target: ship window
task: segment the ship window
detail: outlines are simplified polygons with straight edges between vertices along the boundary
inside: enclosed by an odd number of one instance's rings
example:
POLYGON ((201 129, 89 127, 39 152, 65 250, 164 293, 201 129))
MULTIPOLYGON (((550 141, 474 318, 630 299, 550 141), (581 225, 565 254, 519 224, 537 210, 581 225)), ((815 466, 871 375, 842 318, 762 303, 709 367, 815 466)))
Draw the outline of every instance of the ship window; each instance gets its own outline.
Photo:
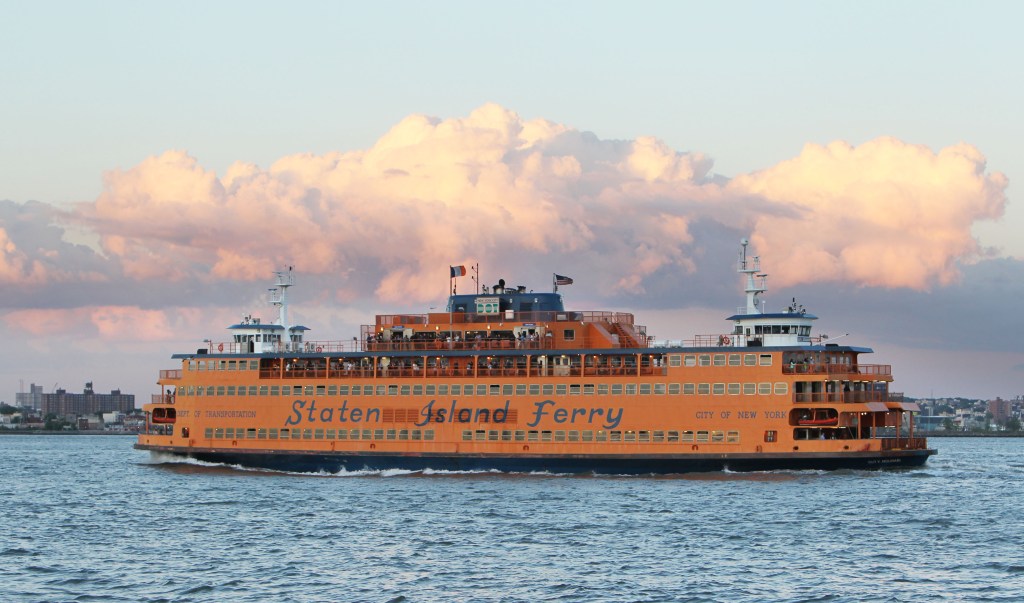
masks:
POLYGON ((535 442, 539 440, 539 432, 535 430, 531 430, 527 432, 527 441, 535 442))
POLYGON ((357 396, 361 395, 361 393, 362 389, 360 385, 353 385, 351 389, 351 395, 353 396, 357 396))
POLYGON ((645 395, 650 395, 651 391, 651 384, 647 383, 642 383, 639 387, 640 394, 645 395))
MULTIPOLYGON (((443 396, 448 394, 449 390, 449 386, 445 384, 439 384, 437 390, 438 388, 437 394, 443 396)), ((458 395, 453 390, 452 395, 458 395)))
POLYGON ((235 432, 234 428, 227 428, 225 432, 225 435, 226 439, 234 439, 235 437, 235 432))
POLYGON ((337 396, 338 390, 338 386, 336 385, 331 385, 327 386, 327 395, 330 396, 337 396))
POLYGON ((286 428, 282 428, 280 431, 280 435, 281 439, 289 439, 290 437, 290 429, 286 428))
POLYGON ((611 393, 614 395, 621 395, 623 392, 623 385, 620 383, 616 383, 611 385, 611 393))
POLYGON ((689 430, 683 430, 680 435, 680 442, 695 442, 695 435, 693 431, 689 430))
POLYGON ((788 392, 788 384, 785 382, 776 382, 774 385, 774 393, 777 395, 786 395, 788 392))
POLYGON ((236 361, 234 360, 230 360, 229 362, 228 360, 228 365, 227 370, 231 371, 235 371, 237 370, 236 361))
POLYGON ((267 439, 267 429, 265 428, 260 428, 258 429, 257 438, 260 439, 267 439))
POLYGON ((575 341, 575 329, 563 329, 563 339, 566 341, 575 341))
MULTIPOLYGON (((384 437, 384 429, 374 429, 373 432, 373 439, 378 440, 382 440, 384 437)), ((364 430, 364 439, 369 439, 368 432, 371 430, 364 430)))
POLYGON ((720 431, 711 431, 711 442, 724 442, 724 432, 720 431))
POLYGON ((217 396, 224 396, 225 394, 225 386, 217 386, 216 393, 217 396))
POLYGON ((767 443, 772 443, 777 441, 777 431, 773 430, 766 430, 764 436, 764 441, 767 443))
POLYGON ((416 441, 420 441, 422 437, 422 433, 421 430, 416 429, 412 429, 411 432, 410 437, 411 435, 411 440, 416 441))
MULTIPOLYGON (((417 396, 423 394, 424 388, 422 385, 415 385, 412 389, 412 394, 417 396)), ((403 394, 408 394, 407 386, 403 386, 403 394)))
POLYGON ((606 432, 602 430, 598 430, 595 435, 595 441, 599 442, 603 442, 607 441, 607 432, 606 432))
POLYGON ((301 439, 302 437, 302 430, 300 429, 294 429, 292 430, 291 431, 291 439, 301 439))
POLYGON ((756 383, 743 383, 743 395, 752 395, 756 394, 756 383))
POLYGON ((358 429, 352 429, 350 432, 349 436, 351 440, 360 440, 361 438, 361 431, 358 429))
MULTIPOLYGON (((503 395, 501 390, 502 388, 500 384, 490 384, 489 389, 489 395, 497 396, 498 395, 503 395)), ((509 384, 509 390, 506 395, 511 395, 511 390, 512 386, 509 384)))
POLYGON ((287 385, 283 385, 285 386, 281 386, 282 394, 282 395, 286 396, 290 396, 291 394, 291 386, 287 385))
POLYGON ((208 439, 212 439, 213 435, 213 428, 206 428, 204 434, 205 438, 208 439))
POLYGON ((557 384, 556 387, 556 391, 557 395, 566 395, 567 391, 567 386, 564 384, 557 384))
POLYGON ((337 436, 336 436, 338 440, 344 440, 348 439, 348 430, 346 429, 340 429, 338 430, 337 431, 337 436))
POLYGON ((526 390, 527 392, 526 385, 524 384, 516 384, 515 387, 515 395, 520 396, 526 395, 526 390))
POLYGON ((529 387, 529 394, 534 396, 540 394, 541 389, 539 384, 530 384, 529 387))
POLYGON ((380 385, 376 386, 376 396, 383 396, 387 395, 387 392, 388 386, 383 385, 380 385))
POLYGON ((462 433, 462 440, 465 441, 471 441, 472 439, 472 430, 463 430, 462 433))
POLYGON ((562 442, 566 441, 566 432, 562 430, 558 430, 554 432, 554 440, 557 442, 562 442))
POLYGON ((433 441, 434 439, 435 434, 434 430, 430 429, 431 430, 425 430, 423 436, 424 434, 424 440, 429 441, 433 441))
POLYGON ((316 395, 321 396, 327 395, 326 394, 326 387, 322 385, 318 385, 317 387, 316 385, 316 395))
POLYGON ((198 362, 198 371, 205 371, 206 369, 206 363, 203 359, 198 362))
MULTIPOLYGON (((302 431, 302 439, 307 440, 313 439, 312 438, 313 429, 305 429, 303 430, 302 431)), ((322 438, 322 434, 321 432, 321 436, 322 438)))
POLYGON ((684 383, 682 393, 685 395, 693 395, 696 391, 696 387, 694 383, 684 383))
POLYGON ((218 365, 219 363, 218 370, 223 371, 225 371, 227 366, 227 361, 223 360, 218 361, 218 365))
POLYGON ((510 430, 502 430, 501 433, 501 440, 504 441, 512 441, 512 431, 510 430))
POLYGON ((196 361, 194 360, 189 360, 188 362, 188 366, 187 370, 190 371, 196 371, 196 361))
POLYGON ((669 355, 668 359, 670 367, 680 367, 682 362, 682 357, 677 354, 669 355))
POLYGON ((515 441, 524 441, 526 436, 526 432, 523 430, 516 430, 514 433, 514 437, 515 441))
POLYGON ((652 441, 657 442, 661 442, 665 441, 665 431, 655 430, 652 434, 652 441))
POLYGON ((597 391, 598 395, 608 395, 609 393, 609 386, 606 384, 599 384, 597 387, 597 391))
POLYGON ((250 360, 249 363, 249 370, 258 370, 259 368, 259 361, 257 360, 250 360))
POLYGON ((727 442, 734 443, 739 443, 739 431, 728 431, 726 435, 727 442))
POLYGON ((223 439, 224 437, 224 429, 222 428, 216 428, 214 432, 214 438, 219 439, 223 439))
POLYGON ((741 354, 728 354, 728 362, 729 366, 741 366, 741 354))
MULTIPOLYGON (((269 387, 266 385, 262 385, 258 387, 258 391, 260 396, 267 396, 269 392, 269 387)), ((249 391, 250 395, 256 395, 256 386, 250 386, 249 391)))
MULTIPOLYGON (((280 394, 280 386, 273 385, 275 386, 270 386, 270 391, 269 395, 272 396, 279 396, 280 394)), ((239 389, 240 393, 241 393, 242 388, 239 389)))
POLYGON ((429 396, 431 396, 436 395, 437 391, 436 392, 437 388, 434 384, 430 384, 425 386, 425 394, 429 396))
POLYGON ((756 354, 744 354, 744 366, 755 366, 757 363, 757 358, 756 354))
MULTIPOLYGON (((402 385, 400 388, 400 395, 405 396, 406 396, 410 395, 411 389, 412 388, 408 385, 402 385)), ((421 389, 421 386, 417 386, 420 387, 421 389)))
POLYGON ((770 395, 772 391, 772 383, 763 382, 758 384, 758 395, 770 395))
POLYGON ((741 383, 728 383, 728 394, 733 395, 737 395, 741 394, 741 383))
POLYGON ((696 356, 691 354, 690 354, 684 356, 684 366, 689 367, 693 367, 697 365, 696 356))
POLYGON ((386 432, 386 439, 389 440, 395 440, 397 437, 397 430, 395 429, 387 429, 386 432))
POLYGON ((637 391, 637 384, 633 383, 626 383, 625 386, 625 393, 628 395, 636 395, 637 391))
POLYGON ((398 439, 401 440, 408 440, 409 438, 409 430, 407 429, 402 429, 398 431, 398 439))
MULTIPOLYGON (((476 395, 483 396, 487 395, 487 385, 483 384, 478 384, 476 388, 476 395)), ((472 386, 467 386, 471 390, 472 386)))
POLYGON ((708 354, 701 354, 698 358, 699 362, 699 366, 711 366, 711 356, 708 354))
POLYGON ((709 432, 704 430, 696 431, 696 442, 709 442, 709 432))
POLYGON ((698 394, 703 395, 709 395, 711 390, 710 384, 706 383, 699 383, 698 386, 698 394))
POLYGON ((641 431, 637 432, 637 437, 638 441, 643 442, 650 442, 650 432, 645 430, 641 431))
POLYGON ((568 441, 573 442, 578 442, 579 440, 580 434, 578 430, 571 430, 567 432, 567 437, 568 441))
POLYGON ((235 386, 231 385, 233 386, 227 386, 227 395, 230 396, 234 396, 235 394, 235 386))
POLYGON ((622 432, 618 430, 614 430, 609 432, 609 441, 614 442, 620 442, 622 439, 622 432))
POLYGON ((759 366, 772 366, 772 354, 761 354, 759 357, 759 366))
POLYGON ((548 430, 544 430, 540 432, 541 437, 541 441, 547 442, 551 442, 552 440, 552 431, 548 430))
POLYGON ((666 393, 666 383, 654 383, 654 393, 658 395, 662 395, 666 393))
POLYGON ((595 392, 595 386, 592 384, 584 384, 583 387, 583 391, 584 395, 593 395, 595 392))
MULTIPOLYGON (((512 384, 503 384, 502 387, 502 396, 511 396, 515 393, 514 391, 517 387, 512 384)), ((518 387, 524 387, 523 385, 518 387)), ((493 395, 497 395, 495 392, 493 395)))
POLYGON ((726 366, 726 354, 714 354, 713 359, 713 366, 726 366))
POLYGON ((713 395, 725 395, 725 383, 714 383, 712 389, 713 395))
POLYGON ((589 442, 593 441, 594 436, 593 431, 589 430, 584 430, 581 435, 582 442, 589 442))
POLYGON ((580 395, 581 391, 581 386, 578 384, 572 384, 569 388, 569 394, 572 395, 580 395))

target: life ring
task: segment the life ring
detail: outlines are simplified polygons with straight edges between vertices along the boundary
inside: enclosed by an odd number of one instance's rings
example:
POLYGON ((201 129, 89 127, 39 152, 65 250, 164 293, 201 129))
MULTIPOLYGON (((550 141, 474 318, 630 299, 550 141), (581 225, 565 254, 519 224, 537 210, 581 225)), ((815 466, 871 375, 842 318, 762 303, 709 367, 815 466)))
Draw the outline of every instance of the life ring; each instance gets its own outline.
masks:
POLYGON ((224 348, 224 347, 223 343, 219 343, 221 344, 218 344, 218 351, 222 352, 224 348))
POLYGON ((316 348, 316 352, 318 352, 318 353, 323 351, 323 348, 321 346, 317 346, 316 348))
POLYGON ((723 345, 729 345, 731 342, 730 337, 726 335, 725 335, 721 337, 721 338, 723 345))

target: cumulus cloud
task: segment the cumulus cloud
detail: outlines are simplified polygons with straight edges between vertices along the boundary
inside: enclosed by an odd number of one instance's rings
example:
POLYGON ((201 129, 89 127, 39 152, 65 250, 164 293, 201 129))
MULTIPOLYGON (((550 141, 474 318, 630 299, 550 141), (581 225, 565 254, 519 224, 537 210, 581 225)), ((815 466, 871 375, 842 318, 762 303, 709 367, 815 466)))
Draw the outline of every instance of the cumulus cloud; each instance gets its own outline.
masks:
MULTIPOLYGON (((300 275, 314 276, 326 300, 375 297, 384 302, 425 302, 445 295, 447 265, 480 262, 486 283, 504 275, 530 283, 547 283, 551 272, 587 274, 576 282, 594 298, 655 293, 668 276, 697 275, 712 237, 751 235, 755 249, 771 267, 773 286, 834 279, 859 285, 922 289, 955 281, 962 263, 978 256, 980 248, 969 232, 974 221, 999 218, 1005 204, 1006 177, 986 171, 985 157, 966 143, 937 151, 885 137, 856 146, 841 142, 807 146, 797 157, 756 173, 738 175, 730 181, 711 175, 712 161, 701 153, 676 151, 654 137, 606 141, 591 133, 541 119, 529 120, 491 103, 464 117, 442 119, 415 114, 402 120, 367 150, 286 156, 266 168, 237 162, 220 177, 184 151, 168 151, 128 169, 106 173, 102 195, 66 216, 98 234, 99 246, 88 268, 94 278, 151 283, 179 291, 188 284, 264 280, 276 268, 294 264, 300 275)), ((77 278, 85 263, 29 250, 11 234, 12 222, 0 222, 0 280, 42 283, 77 278)), ((50 251, 67 254, 56 240, 50 251)))
POLYGON ((959 278, 959 263, 977 257, 981 249, 971 234, 971 226, 976 220, 998 219, 1004 211, 1007 180, 1001 173, 985 174, 986 160, 972 145, 960 144, 934 152, 925 147, 883 137, 855 147, 839 141, 825 146, 808 144, 799 156, 757 173, 738 176, 727 187, 737 195, 753 195, 769 201, 774 208, 755 218, 753 243, 763 257, 770 258, 779 285, 822 280, 842 280, 864 285, 924 289, 935 283, 946 285, 959 278))

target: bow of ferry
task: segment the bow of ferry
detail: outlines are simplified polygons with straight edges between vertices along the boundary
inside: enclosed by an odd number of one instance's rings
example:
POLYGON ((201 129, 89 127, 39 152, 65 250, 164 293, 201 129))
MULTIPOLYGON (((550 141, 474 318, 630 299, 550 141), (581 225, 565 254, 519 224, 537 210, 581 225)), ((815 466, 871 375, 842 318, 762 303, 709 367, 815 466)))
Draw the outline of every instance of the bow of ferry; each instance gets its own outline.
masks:
MULTIPOLYGON (((288 289, 295 284, 292 272, 279 272, 270 300, 278 310, 278 321, 269 324, 250 316, 229 327, 230 337, 190 353, 174 354, 177 367, 159 372, 159 391, 144 408, 148 420, 135 448, 209 461, 280 470, 331 472, 388 469, 543 471, 565 473, 639 474, 729 470, 880 468, 919 466, 934 452, 915 432, 914 415, 920 409, 889 388, 894 378, 890 365, 865 362, 870 348, 838 344, 812 332, 814 317, 795 302, 778 312, 765 312, 760 297, 767 289, 758 258, 749 258, 744 240, 738 262, 747 304, 729 318, 730 329, 684 341, 656 343, 630 313, 567 310, 557 287, 572 284, 572 279, 554 274, 552 292, 537 293, 503 282, 472 294, 452 294, 443 313, 380 315, 355 338, 336 340, 308 340, 306 327, 288 323, 288 289)), ((451 268, 452 279, 465 275, 464 267, 451 268)))

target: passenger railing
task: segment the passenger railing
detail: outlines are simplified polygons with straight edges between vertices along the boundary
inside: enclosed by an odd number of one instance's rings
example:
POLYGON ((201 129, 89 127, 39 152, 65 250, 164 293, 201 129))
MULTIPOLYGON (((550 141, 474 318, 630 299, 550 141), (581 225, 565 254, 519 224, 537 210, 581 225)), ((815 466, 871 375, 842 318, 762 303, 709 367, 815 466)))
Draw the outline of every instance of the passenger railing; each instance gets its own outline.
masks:
POLYGON ((854 365, 823 363, 792 363, 783 365, 783 374, 790 374, 851 375, 874 376, 891 376, 891 365, 858 364, 854 365))
POLYGON ((313 379, 334 378, 343 379, 453 377, 463 376, 472 377, 503 377, 614 376, 667 376, 667 366, 657 366, 583 367, 577 366, 568 367, 532 365, 528 367, 481 366, 477 367, 464 363, 423 368, 419 366, 403 366, 383 368, 359 365, 349 368, 327 368, 323 367, 303 368, 268 368, 260 370, 260 379, 313 379))
POLYGON ((845 403, 890 402, 900 402, 904 399, 902 393, 875 391, 842 391, 838 392, 811 392, 793 393, 793 403, 797 404, 820 403, 834 403, 838 404, 845 403))

